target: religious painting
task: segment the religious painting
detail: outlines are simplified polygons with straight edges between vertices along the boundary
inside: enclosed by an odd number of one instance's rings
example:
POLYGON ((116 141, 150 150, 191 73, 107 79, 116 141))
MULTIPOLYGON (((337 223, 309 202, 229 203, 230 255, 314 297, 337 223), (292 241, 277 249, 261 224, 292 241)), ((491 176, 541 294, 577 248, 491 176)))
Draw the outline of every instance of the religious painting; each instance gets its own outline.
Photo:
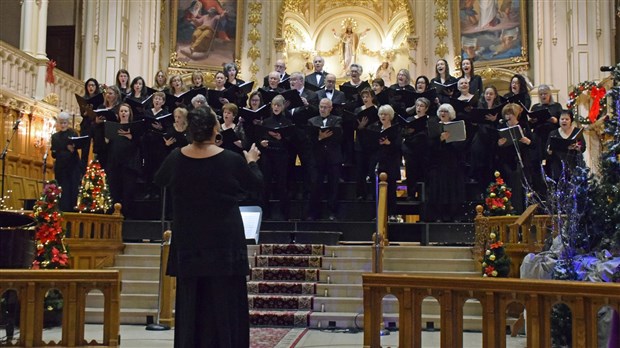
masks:
POLYGON ((173 0, 172 9, 171 47, 176 55, 171 58, 171 66, 180 63, 189 67, 211 68, 220 69, 223 63, 232 62, 239 58, 239 54, 241 42, 241 24, 243 17, 243 0, 173 0))
POLYGON ((455 24, 455 45, 456 51, 461 53, 462 58, 472 58, 477 62, 483 62, 488 65, 499 66, 518 64, 527 64, 528 60, 527 53, 527 25, 526 17, 527 9, 525 0, 459 0, 458 5, 454 12, 455 24))

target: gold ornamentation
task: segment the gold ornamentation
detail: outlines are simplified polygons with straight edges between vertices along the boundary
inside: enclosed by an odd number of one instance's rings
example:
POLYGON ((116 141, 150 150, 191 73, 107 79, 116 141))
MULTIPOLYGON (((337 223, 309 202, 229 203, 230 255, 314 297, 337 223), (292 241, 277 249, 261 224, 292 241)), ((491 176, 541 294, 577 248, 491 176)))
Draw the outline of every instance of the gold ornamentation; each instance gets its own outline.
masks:
POLYGON ((277 53, 278 52, 284 52, 286 48, 286 42, 284 38, 274 38, 274 45, 277 53))
POLYGON ((250 70, 251 75, 250 79, 253 81, 257 80, 256 74, 259 70, 256 60, 262 56, 260 50, 255 44, 261 40, 261 35, 257 28, 258 25, 262 23, 262 2, 256 0, 249 4, 248 22, 252 28, 248 32, 247 40, 253 44, 249 49, 247 53, 247 57, 251 59, 250 70))
POLYGON ((347 17, 341 21, 341 29, 343 30, 347 30, 345 29, 350 28, 355 32, 358 26, 358 25, 356 20, 350 17, 347 17))
POLYGON ((511 61, 515 63, 519 63, 526 62, 528 61, 527 54, 528 56, 527 49, 525 46, 522 46, 521 49, 521 56, 519 57, 515 57, 511 58, 511 61))
POLYGON ((407 39, 407 43, 409 47, 410 50, 416 50, 418 45, 419 39, 417 36, 408 36, 407 39))
POLYGON ((481 77, 486 80, 495 79, 499 74, 497 70, 493 68, 489 67, 487 67, 487 68, 479 72, 481 77))
POLYGON ((59 104, 59 97, 58 95, 54 93, 50 93, 50 94, 43 98, 42 101, 47 103, 53 106, 56 106, 56 108, 59 104))
POLYGON ((371 10, 376 13, 383 13, 384 0, 320 0, 316 2, 317 17, 319 17, 326 12, 331 10, 335 8, 348 7, 363 7, 371 10))
POLYGON ((438 43, 435 49, 435 55, 439 57, 444 57, 449 51, 448 45, 444 41, 448 34, 448 30, 446 26, 445 22, 448 18, 448 4, 447 0, 435 0, 436 9, 435 12, 434 17, 437 23, 437 26, 435 30, 435 35, 438 39, 438 43))
POLYGON ((180 61, 178 60, 178 56, 176 51, 172 51, 170 54, 170 59, 169 66, 172 67, 178 68, 187 66, 187 63, 182 61, 180 61))
POLYGON ((455 69, 456 75, 460 75, 456 77, 460 77, 461 64, 462 60, 461 56, 459 55, 458 55, 454 57, 455 69))

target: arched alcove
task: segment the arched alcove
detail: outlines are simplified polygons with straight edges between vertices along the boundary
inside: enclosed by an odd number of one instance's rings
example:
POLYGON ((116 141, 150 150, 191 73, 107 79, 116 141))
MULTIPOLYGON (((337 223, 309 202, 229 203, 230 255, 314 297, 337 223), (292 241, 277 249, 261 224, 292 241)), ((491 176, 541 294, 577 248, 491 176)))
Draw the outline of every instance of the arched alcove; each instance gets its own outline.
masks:
POLYGON ((568 304, 561 302, 557 302, 550 308, 550 325, 551 329, 550 332, 552 345, 555 347, 568 347, 572 346, 572 327, 573 323, 572 316, 572 311, 568 304))
POLYGON ((335 74, 339 77, 345 77, 348 67, 343 65, 346 59, 347 63, 358 63, 364 67, 363 80, 374 76, 378 67, 385 61, 396 67, 410 67, 410 53, 409 38, 415 34, 412 10, 408 2, 399 0, 371 3, 360 6, 350 6, 350 3, 321 1, 302 3, 287 0, 283 2, 275 35, 283 39, 282 55, 288 62, 289 71, 300 71, 307 73, 304 64, 312 59, 313 55, 321 55, 325 60, 325 70, 335 74), (347 27, 351 29, 350 34, 345 35, 347 27))
POLYGON ((62 331, 64 311, 64 297, 62 291, 57 288, 52 288, 47 290, 44 296, 43 307, 43 328, 42 341, 50 344, 51 346, 53 341, 58 344, 62 342, 62 331))
MULTIPOLYGON (((103 317, 99 317, 99 314, 94 315, 87 313, 84 314, 86 321, 86 326, 84 332, 84 340, 89 343, 96 342, 103 342, 103 325, 99 325, 103 323, 103 317)), ((86 297, 86 308, 104 308, 105 302, 105 297, 103 293, 98 289, 91 289, 88 293, 86 297)))

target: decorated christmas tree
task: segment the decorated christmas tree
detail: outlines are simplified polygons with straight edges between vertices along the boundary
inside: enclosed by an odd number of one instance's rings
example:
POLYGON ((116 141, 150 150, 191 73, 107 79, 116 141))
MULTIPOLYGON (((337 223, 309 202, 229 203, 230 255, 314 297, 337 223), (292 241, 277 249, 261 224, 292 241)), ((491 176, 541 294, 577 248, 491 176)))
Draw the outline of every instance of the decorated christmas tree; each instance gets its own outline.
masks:
POLYGON ((32 269, 60 269, 69 267, 69 253, 64 241, 64 231, 62 227, 62 214, 58 208, 58 202, 62 191, 55 181, 49 181, 45 183, 42 195, 33 208, 33 214, 36 224, 35 230, 36 250, 36 257, 32 264, 32 269))
POLYGON ((494 232, 490 233, 486 251, 485 252, 482 264, 482 273, 483 277, 508 277, 510 270, 510 258, 505 253, 503 242, 497 240, 497 236, 494 232))
POLYGON ((511 202, 512 191, 510 187, 507 187, 499 171, 495 171, 494 175, 496 179, 495 181, 490 183, 487 189, 487 197, 485 201, 487 215, 496 216, 509 215, 513 213, 513 208, 511 202))
POLYGON ((76 208, 78 212, 91 213, 105 213, 110 209, 112 202, 106 177, 106 173, 97 159, 95 159, 90 162, 82 179, 78 195, 78 200, 76 208))

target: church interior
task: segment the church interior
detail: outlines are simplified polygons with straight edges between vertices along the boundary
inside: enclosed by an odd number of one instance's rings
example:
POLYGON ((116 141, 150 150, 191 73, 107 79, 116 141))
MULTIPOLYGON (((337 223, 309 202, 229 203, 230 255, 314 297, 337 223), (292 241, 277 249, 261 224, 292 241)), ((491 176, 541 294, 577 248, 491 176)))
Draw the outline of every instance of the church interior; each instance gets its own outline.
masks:
POLYGON ((620 33, 620 0, 432 0, 269 0, 1 0, 0 5, 0 137, 2 170, 0 204, 0 346, 173 346, 177 279, 166 274, 174 232, 171 194, 154 183, 166 155, 193 142, 187 135, 195 110, 207 105, 221 123, 216 145, 240 154, 258 147, 265 191, 238 196, 247 238, 250 347, 391 346, 438 347, 620 347, 620 33), (288 129, 268 128, 269 118, 278 119, 280 105, 288 129), (286 159, 276 149, 281 142, 285 144, 286 159))

